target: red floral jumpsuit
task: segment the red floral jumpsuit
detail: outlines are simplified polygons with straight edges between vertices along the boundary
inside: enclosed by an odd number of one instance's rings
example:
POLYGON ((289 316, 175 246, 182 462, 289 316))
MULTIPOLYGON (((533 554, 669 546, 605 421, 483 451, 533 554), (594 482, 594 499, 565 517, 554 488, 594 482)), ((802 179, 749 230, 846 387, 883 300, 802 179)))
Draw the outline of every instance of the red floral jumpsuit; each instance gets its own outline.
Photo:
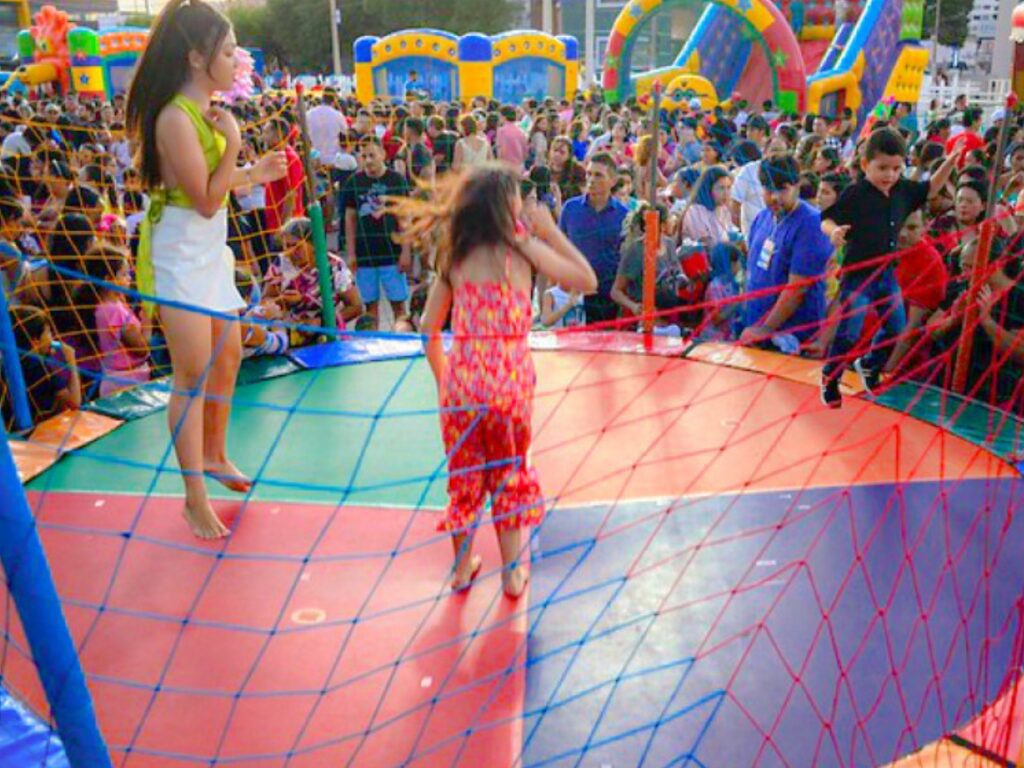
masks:
POLYGON ((536 377, 527 337, 532 323, 532 305, 528 292, 514 288, 507 280, 463 284, 455 291, 452 318, 453 340, 442 390, 441 428, 449 463, 449 505, 439 530, 464 531, 474 525, 490 494, 493 521, 498 531, 538 524, 543 518, 543 502, 536 471, 529 462, 532 408, 536 377))

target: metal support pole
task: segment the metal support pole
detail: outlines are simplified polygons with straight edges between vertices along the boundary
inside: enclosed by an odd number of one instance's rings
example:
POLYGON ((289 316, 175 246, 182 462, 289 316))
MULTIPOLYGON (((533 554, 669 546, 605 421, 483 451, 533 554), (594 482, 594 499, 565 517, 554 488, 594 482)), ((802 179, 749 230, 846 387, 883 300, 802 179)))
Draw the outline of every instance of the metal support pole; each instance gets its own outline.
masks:
POLYGON ((70 634, 30 507, 27 502, 7 440, 7 434, 0 419, 0 562, 6 575, 7 589, 15 605, 71 768, 111 768, 112 762, 96 721, 94 709, 74 642, 70 634))
POLYGON ((596 80, 596 62, 595 39, 596 35, 595 6, 596 0, 584 0, 585 8, 585 39, 584 43, 585 49, 586 88, 589 89, 596 80))
POLYGON ((337 0, 329 0, 330 12, 330 19, 332 50, 332 54, 333 72, 335 76, 341 76, 341 65, 340 48, 339 29, 341 21, 340 9, 338 7, 337 0))
POLYGON ((548 34, 554 34, 554 0, 543 0, 542 7, 542 30, 548 34))
POLYGON ((654 316, 656 311, 655 298, 656 288, 657 256, 661 246, 660 237, 660 218, 656 208, 657 196, 658 161, 660 133, 660 117, 662 86, 661 81, 656 81, 653 87, 650 119, 651 143, 651 155, 649 161, 649 188, 648 201, 651 207, 645 214, 645 239, 643 285, 643 314, 642 325, 644 333, 645 344, 649 347, 653 345, 654 316))
POLYGON ((996 224, 992 218, 995 208, 999 178, 1001 174, 1012 115, 1013 108, 1016 104, 1016 95, 1011 90, 1006 99, 1006 114, 1000 126, 996 150, 988 186, 988 196, 981 228, 978 247, 970 280, 968 298, 960 337, 958 342, 953 384, 954 392, 965 393, 967 386, 967 379, 973 347, 973 338, 978 316, 977 297, 987 275, 992 241, 996 224))
POLYGON ((933 63, 933 83, 935 83, 938 72, 939 65, 938 60, 939 32, 941 13, 941 0, 936 0, 933 34, 933 51, 932 55, 933 63))
POLYGON ((648 171, 650 184, 649 191, 649 201, 652 207, 657 203, 658 156, 660 149, 660 115, 663 86, 660 79, 653 84, 652 95, 652 104, 650 118, 650 127, 652 140, 651 147, 651 154, 648 171))
POLYGON ((971 275, 962 329, 958 340, 953 383, 953 391, 963 394, 967 388, 967 380, 973 347, 974 333, 978 320, 979 309, 977 302, 977 296, 988 269, 989 257, 995 224, 991 219, 987 218, 981 224, 980 235, 971 275))

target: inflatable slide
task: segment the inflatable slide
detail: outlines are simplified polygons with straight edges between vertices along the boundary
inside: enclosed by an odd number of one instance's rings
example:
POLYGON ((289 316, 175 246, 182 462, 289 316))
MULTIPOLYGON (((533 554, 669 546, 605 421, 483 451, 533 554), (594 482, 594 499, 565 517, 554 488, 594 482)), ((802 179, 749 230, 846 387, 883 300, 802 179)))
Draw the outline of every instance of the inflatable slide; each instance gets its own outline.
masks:
POLYGON ((688 0, 631 0, 616 20, 609 39, 604 76, 605 97, 615 103, 636 94, 642 96, 659 80, 669 92, 684 86, 696 92, 695 83, 703 83, 715 102, 737 96, 757 105, 769 99, 782 109, 835 115, 849 106, 861 121, 879 101, 888 98, 916 103, 927 64, 927 50, 919 43, 924 10, 922 0, 870 0, 830 3, 821 0, 783 0, 779 6, 769 0, 714 0, 705 10, 672 66, 639 73, 631 71, 632 49, 644 23, 656 14, 685 4, 688 0))

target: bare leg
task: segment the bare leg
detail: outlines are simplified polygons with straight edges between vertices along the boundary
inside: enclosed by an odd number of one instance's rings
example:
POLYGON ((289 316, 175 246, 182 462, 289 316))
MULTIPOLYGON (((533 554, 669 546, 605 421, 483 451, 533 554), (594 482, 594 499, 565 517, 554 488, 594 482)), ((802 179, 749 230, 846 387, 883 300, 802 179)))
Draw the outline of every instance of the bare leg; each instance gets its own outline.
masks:
POLYGON ((396 327, 401 319, 408 319, 408 313, 406 309, 406 301, 390 301, 392 312, 393 322, 396 327))
POLYGON ((227 430, 238 371, 241 363, 241 343, 239 323, 220 319, 212 319, 212 347, 213 361, 207 383, 204 410, 203 450, 204 470, 232 491, 247 493, 253 483, 228 459, 226 450, 227 430))
POLYGON ((471 584, 482 564, 482 557, 472 555, 472 538, 465 533, 459 533, 452 536, 453 549, 455 564, 454 569, 455 573, 451 585, 453 591, 460 591, 465 589, 471 584))
POLYGON ((514 528, 498 532, 498 542, 503 564, 502 577, 502 583, 505 594, 512 599, 518 599, 524 592, 527 580, 522 566, 519 561, 521 554, 521 528, 514 528))
POLYGON ((379 325, 380 321, 379 316, 379 302, 371 302, 366 305, 366 314, 373 319, 372 325, 375 330, 379 330, 379 325))
POLYGON ((168 420, 179 465, 184 476, 185 494, 184 516, 194 534, 202 539, 216 539, 228 535, 228 530, 217 516, 210 504, 203 474, 203 454, 204 410, 201 405, 210 363, 212 339, 211 321, 209 317, 185 310, 166 307, 161 309, 161 318, 172 362, 174 387, 168 408, 168 420))

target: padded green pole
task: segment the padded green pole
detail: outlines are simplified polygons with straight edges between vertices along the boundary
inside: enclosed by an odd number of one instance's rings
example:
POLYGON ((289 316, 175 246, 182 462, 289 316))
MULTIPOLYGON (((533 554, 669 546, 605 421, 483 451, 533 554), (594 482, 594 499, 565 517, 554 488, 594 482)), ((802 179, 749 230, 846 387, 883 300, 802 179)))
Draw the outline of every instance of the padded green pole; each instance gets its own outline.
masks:
POLYGON ((324 328, 333 331, 337 329, 335 313, 333 279, 326 244, 326 236, 322 209, 316 197, 313 170, 310 155, 312 145, 309 137, 303 93, 303 88, 300 84, 295 87, 300 130, 302 135, 302 158, 305 172, 306 210, 311 223, 314 249, 322 307, 322 324, 324 328))
POLYGON ((313 242, 318 274, 318 279, 322 301, 322 323, 325 329, 336 329, 336 322, 334 298, 333 278, 328 256, 322 206, 317 202, 313 202, 307 210, 312 226, 313 242))

